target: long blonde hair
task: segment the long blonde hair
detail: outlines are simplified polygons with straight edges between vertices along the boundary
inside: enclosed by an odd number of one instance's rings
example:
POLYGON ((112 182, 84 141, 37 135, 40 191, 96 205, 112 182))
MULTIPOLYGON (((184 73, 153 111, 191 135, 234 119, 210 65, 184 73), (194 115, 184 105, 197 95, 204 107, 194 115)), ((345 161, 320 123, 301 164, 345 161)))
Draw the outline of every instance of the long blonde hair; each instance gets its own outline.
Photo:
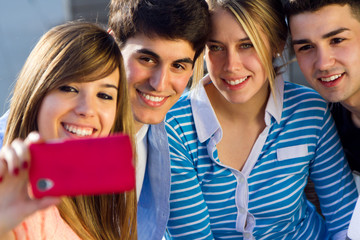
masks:
POLYGON ((278 68, 273 65, 274 60, 277 54, 283 51, 288 35, 288 31, 284 14, 282 10, 282 5, 280 0, 207 0, 209 6, 210 12, 217 7, 220 7, 226 9, 235 16, 239 23, 243 28, 253 44, 262 64, 264 67, 269 80, 271 90, 274 94, 274 83, 276 75, 280 73, 278 68), (267 39, 262 40, 260 30, 265 34, 267 39), (270 52, 267 48, 264 41, 269 41, 270 47, 270 52))
MULTIPOLYGON (((123 132, 133 136, 133 120, 129 100, 127 86, 121 53, 114 39, 102 28, 94 24, 82 22, 70 22, 53 28, 42 37, 29 56, 17 79, 10 105, 10 110, 4 143, 9 144, 16 138, 25 138, 31 131, 38 130, 37 121, 38 112, 42 101, 48 92, 64 84, 71 82, 85 82, 100 79, 108 75, 118 68, 120 72, 116 119, 111 132, 123 132)), ((136 209, 137 204, 135 190, 126 193, 92 196, 64 197, 58 208, 62 217, 77 234, 83 239, 137 239, 136 230, 136 209)))

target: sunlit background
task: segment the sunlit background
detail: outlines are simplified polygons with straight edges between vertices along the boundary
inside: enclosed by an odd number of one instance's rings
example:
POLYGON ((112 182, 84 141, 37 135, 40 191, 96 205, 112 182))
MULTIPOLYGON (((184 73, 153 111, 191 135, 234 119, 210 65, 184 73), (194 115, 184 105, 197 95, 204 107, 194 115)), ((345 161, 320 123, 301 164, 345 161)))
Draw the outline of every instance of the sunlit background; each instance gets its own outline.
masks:
MULTIPOLYGON (((10 97, 13 85, 19 72, 31 50, 42 35, 52 27, 70 20, 83 19, 88 21, 97 22, 106 26, 108 14, 108 5, 111 0, 14 0, 10 1, 6 0, 1 0, 0 3, 0 116, 8 109, 10 97)), ((302 84, 306 84, 299 70, 296 63, 290 66, 285 74, 285 78, 302 84)))

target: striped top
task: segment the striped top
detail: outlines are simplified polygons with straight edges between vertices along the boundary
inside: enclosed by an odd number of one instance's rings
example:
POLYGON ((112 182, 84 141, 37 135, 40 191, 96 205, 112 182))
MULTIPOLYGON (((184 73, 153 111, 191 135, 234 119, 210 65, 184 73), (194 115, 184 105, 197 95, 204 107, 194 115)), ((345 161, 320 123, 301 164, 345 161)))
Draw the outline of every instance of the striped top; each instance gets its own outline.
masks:
POLYGON ((265 119, 266 127, 257 139, 245 164, 241 171, 223 165, 218 158, 216 145, 220 140, 223 133, 204 89, 205 79, 200 83, 197 88, 182 97, 167 115, 166 126, 170 143, 171 173, 170 217, 168 224, 168 231, 172 239, 324 239, 344 237, 358 196, 351 172, 342 151, 341 145, 326 103, 316 92, 306 87, 283 81, 278 77, 275 86, 275 99, 271 93, 266 108, 265 119), (314 181, 326 222, 322 219, 313 206, 306 198, 304 191, 308 176, 314 181))

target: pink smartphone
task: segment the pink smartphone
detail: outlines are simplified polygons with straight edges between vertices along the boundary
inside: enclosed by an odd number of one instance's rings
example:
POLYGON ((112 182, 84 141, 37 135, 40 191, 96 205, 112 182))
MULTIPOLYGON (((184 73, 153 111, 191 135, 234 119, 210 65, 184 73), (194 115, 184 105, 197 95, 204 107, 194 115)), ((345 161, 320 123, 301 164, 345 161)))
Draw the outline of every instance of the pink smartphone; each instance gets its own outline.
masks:
POLYGON ((135 186, 135 172, 133 162, 132 146, 128 135, 123 134, 106 137, 81 139, 69 139, 64 141, 33 144, 30 145, 31 160, 29 172, 29 178, 33 194, 37 199, 46 196, 63 196, 92 195, 116 193, 132 190, 135 186))

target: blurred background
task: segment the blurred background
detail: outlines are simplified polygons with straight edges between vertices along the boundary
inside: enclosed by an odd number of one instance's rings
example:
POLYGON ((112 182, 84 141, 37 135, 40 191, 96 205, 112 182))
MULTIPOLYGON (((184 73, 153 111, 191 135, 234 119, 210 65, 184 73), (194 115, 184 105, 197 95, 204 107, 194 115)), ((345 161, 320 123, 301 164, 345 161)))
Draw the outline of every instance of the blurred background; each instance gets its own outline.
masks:
POLYGON ((70 20, 82 19, 100 23, 106 26, 108 14, 108 5, 111 0, 17 0, 11 1, 1 0, 0 3, 0 116, 8 109, 11 91, 18 74, 24 64, 27 57, 41 36, 51 28, 70 20))
MULTIPOLYGON (((41 36, 51 28, 56 25, 63 23, 67 21, 81 19, 99 23, 105 26, 107 25, 108 11, 108 7, 110 0, 17 0, 11 1, 1 0, 0 5, 0 116, 9 108, 10 95, 17 76, 27 57, 41 36)), ((289 65, 284 75, 285 79, 302 84, 307 85, 296 63, 296 62, 289 65)))

